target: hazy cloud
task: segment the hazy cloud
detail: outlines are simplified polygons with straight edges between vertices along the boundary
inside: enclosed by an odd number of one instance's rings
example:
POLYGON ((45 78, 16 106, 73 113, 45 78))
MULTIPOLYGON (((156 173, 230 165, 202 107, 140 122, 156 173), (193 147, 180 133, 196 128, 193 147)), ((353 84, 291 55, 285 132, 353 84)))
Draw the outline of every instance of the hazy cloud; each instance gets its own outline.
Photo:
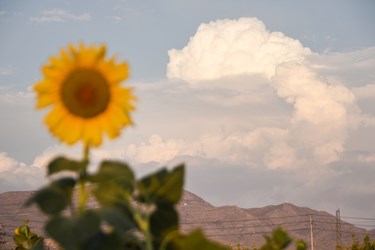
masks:
POLYGON ((5 76, 12 75, 14 73, 14 69, 11 67, 2 67, 4 68, 0 68, 0 76, 5 76))
POLYGON ((358 161, 361 162, 370 163, 374 163, 375 161, 375 153, 371 154, 362 154, 358 156, 358 161))
POLYGON ((113 15, 108 18, 110 18, 116 21, 137 21, 144 20, 147 15, 150 14, 151 10, 150 10, 148 5, 141 4, 143 3, 141 2, 121 2, 119 3, 113 7, 113 15))
POLYGON ((375 84, 368 84, 364 86, 356 87, 352 88, 352 90, 357 99, 366 99, 375 98, 375 84))
POLYGON ((33 166, 29 166, 22 162, 19 162, 9 156, 4 152, 0 152, 0 192, 10 191, 15 190, 34 190, 39 187, 45 182, 44 177, 45 173, 44 169, 37 167, 33 166))
POLYGON ((357 50, 341 52, 327 52, 320 54, 314 53, 308 56, 308 60, 318 73, 331 81, 336 81, 345 83, 346 86, 352 88, 364 86, 370 84, 375 84, 375 71, 373 70, 375 67, 375 47, 370 47, 357 50))
POLYGON ((258 207, 286 202, 290 202, 302 206, 307 206, 319 210, 327 211, 333 214, 338 207, 346 216, 363 214, 361 215, 371 217, 375 208, 375 204, 372 198, 375 194, 373 178, 375 170, 371 164, 355 162, 346 162, 340 161, 323 169, 319 172, 312 169, 280 169, 270 170, 262 168, 247 168, 240 165, 224 163, 208 159, 186 157, 178 160, 189 163, 187 167, 187 189, 200 195, 216 205, 237 205, 241 207, 258 207), (219 188, 225 186, 225 189, 219 188))
POLYGON ((54 9, 46 10, 42 11, 41 15, 32 17, 30 19, 31 22, 43 23, 44 22, 57 22, 76 21, 90 21, 91 19, 91 15, 87 13, 85 13, 78 15, 73 14, 68 11, 63 9, 56 8, 54 9))

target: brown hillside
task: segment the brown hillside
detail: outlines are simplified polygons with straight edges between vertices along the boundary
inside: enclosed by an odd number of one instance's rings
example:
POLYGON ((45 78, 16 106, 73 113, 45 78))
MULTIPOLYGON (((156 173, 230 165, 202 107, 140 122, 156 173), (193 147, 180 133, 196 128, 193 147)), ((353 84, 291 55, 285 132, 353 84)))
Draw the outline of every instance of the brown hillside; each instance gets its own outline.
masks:
MULTIPOLYGON (((234 244, 241 243, 248 246, 259 245, 263 243, 263 235, 268 234, 274 229, 281 226, 289 232, 293 237, 310 242, 310 216, 312 216, 313 224, 314 245, 315 249, 324 250, 328 250, 335 249, 336 239, 336 218, 332 215, 326 212, 313 210, 309 208, 299 207, 292 204, 285 203, 280 205, 257 208, 245 209, 234 206, 215 207, 201 198, 192 193, 185 191, 183 198, 178 207, 182 230, 189 231, 195 228, 202 228, 208 237, 224 243, 230 243, 234 244)), ((45 217, 34 207, 24 207, 23 203, 34 193, 29 191, 22 192, 9 192, 0 194, 0 223, 3 227, 4 235, 0 236, 6 240, 6 244, 2 246, 5 250, 13 247, 11 238, 15 227, 22 225, 23 221, 29 220, 29 225, 37 234, 42 234, 45 217)), ((344 245, 349 244, 352 239, 352 234, 356 234, 358 238, 362 238, 365 233, 375 233, 372 231, 368 231, 356 227, 344 221, 341 226, 342 230, 342 237, 344 245)), ((90 205, 94 206, 94 202, 90 205)))

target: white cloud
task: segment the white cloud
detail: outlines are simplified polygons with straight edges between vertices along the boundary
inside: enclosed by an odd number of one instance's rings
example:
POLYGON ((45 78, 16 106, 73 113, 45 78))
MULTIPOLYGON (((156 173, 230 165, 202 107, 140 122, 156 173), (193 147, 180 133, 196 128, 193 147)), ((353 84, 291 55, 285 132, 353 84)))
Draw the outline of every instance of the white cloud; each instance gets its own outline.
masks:
POLYGON ((370 163, 374 163, 375 161, 375 153, 373 154, 362 154, 358 156, 358 160, 359 162, 370 163))
POLYGON ((375 191, 372 187, 374 183, 372 178, 375 173, 375 169, 369 164, 337 162, 335 172, 333 166, 328 166, 323 169, 310 168, 296 169, 277 169, 271 170, 263 168, 247 168, 240 165, 224 163, 213 160, 185 158, 188 163, 187 172, 187 189, 199 195, 215 205, 224 205, 235 204, 241 207, 259 207, 286 202, 290 202, 300 206, 308 207, 333 213, 339 207, 346 216, 363 214, 370 216, 375 207, 375 202, 371 197, 375 196, 375 191))
POLYGON ((255 167, 265 164, 271 168, 291 168, 295 167, 296 161, 294 154, 294 149, 284 143, 288 135, 288 131, 283 129, 271 128, 260 128, 249 132, 233 134, 226 136, 222 134, 210 134, 202 135, 198 140, 174 139, 164 139, 159 135, 154 134, 149 139, 147 143, 134 144, 130 144, 122 154, 124 158, 134 162, 143 164, 153 162, 162 165, 175 159, 182 156, 196 157, 209 159, 213 159, 232 164, 237 164, 255 167))
POLYGON ((108 16, 108 18, 112 19, 117 22, 121 21, 124 19, 122 17, 118 16, 108 16))
MULTIPOLYGON (((1 152, 0 155, 0 172, 10 171, 8 170, 12 169, 15 166, 19 164, 18 162, 13 159, 8 157, 8 156, 5 152, 1 152)), ((25 166, 25 164, 24 163, 20 163, 21 166, 25 166)))
POLYGON ((272 84, 275 88, 279 96, 283 98, 294 106, 294 112, 291 118, 291 142, 300 153, 300 155, 313 154, 313 159, 325 164, 339 159, 339 155, 344 149, 344 144, 349 132, 351 128, 351 115, 357 115, 357 108, 354 96, 349 89, 341 85, 330 85, 313 72, 310 68, 305 65, 297 64, 288 64, 279 66, 277 73, 273 79, 272 84))
POLYGON ((168 52, 170 59, 168 66, 168 77, 180 79, 190 82, 205 80, 212 80, 235 75, 248 74, 252 75, 256 74, 260 74, 269 78, 275 74, 276 67, 282 63, 287 62, 303 62, 305 56, 311 53, 309 49, 303 47, 299 41, 288 37, 279 32, 271 32, 267 31, 264 23, 255 18, 241 18, 237 20, 219 20, 205 24, 200 25, 195 35, 190 40, 187 46, 180 50, 173 49, 168 52))
POLYGON ((307 57, 309 61, 320 75, 332 81, 344 82, 347 87, 355 88, 371 84, 375 84, 375 71, 373 70, 375 67, 375 47, 369 47, 358 50, 342 52, 326 52, 322 54, 313 53, 307 57))
POLYGON ((5 191, 22 190, 34 190, 46 182, 43 180, 45 173, 44 169, 37 167, 33 166, 29 166, 22 162, 19 162, 12 158, 8 156, 6 152, 0 152, 0 193, 5 191))
POLYGON ((33 22, 41 23, 46 22, 57 22, 76 21, 90 21, 91 19, 91 15, 87 13, 85 13, 78 15, 73 14, 66 10, 62 9, 55 8, 55 9, 46 10, 42 12, 40 16, 35 16, 30 18, 30 21, 33 22))
MULTIPOLYGON (((315 57, 315 61, 310 60, 315 55, 307 48, 303 47, 299 41, 286 36, 279 32, 269 32, 263 23, 255 18, 241 18, 237 20, 222 20, 200 25, 196 33, 182 50, 169 50, 168 78, 182 79, 195 88, 206 88, 211 85, 212 89, 217 88, 223 89, 225 93, 235 93, 227 100, 220 95, 216 100, 213 96, 218 92, 213 90, 211 95, 202 99, 213 103, 222 101, 230 106, 240 103, 247 103, 243 100, 252 96, 244 94, 259 84, 266 84, 275 90, 278 97, 283 99, 295 109, 289 116, 289 122, 284 124, 280 127, 271 127, 274 131, 281 130, 287 131, 281 142, 275 136, 262 152, 263 162, 270 168, 289 167, 301 165, 323 165, 338 160, 345 147, 346 140, 351 130, 357 127, 360 121, 364 120, 353 93, 339 81, 332 81, 321 76, 318 71, 331 66, 320 65, 315 57), (248 75, 242 78, 243 84, 232 85, 233 76, 248 75), (264 81, 256 82, 252 81, 256 76, 263 77, 264 81), (223 81, 227 87, 223 87, 223 81)), ((227 143, 235 145, 238 140, 231 142, 221 143, 213 142, 212 144, 220 146, 228 155, 228 147, 224 148, 227 143)), ((357 68, 366 67, 362 63, 356 62, 357 68)), ((352 53, 358 57, 364 57, 363 53, 352 53)), ((247 149, 243 154, 249 154, 247 149)), ((262 102, 258 102, 260 109, 262 102)))
POLYGON ((366 99, 375 98, 375 84, 368 84, 364 86, 356 87, 352 88, 352 90, 357 99, 366 99))
POLYGON ((183 140, 172 140, 174 139, 166 140, 162 139, 159 135, 153 134, 149 139, 147 143, 141 143, 140 145, 130 144, 126 149, 125 154, 125 158, 129 158, 137 162, 142 163, 154 162, 162 164, 173 159, 178 156, 183 155, 198 155, 198 153, 196 145, 192 145, 183 140))
POLYGON ((11 67, 3 67, 5 68, 0 68, 0 76, 5 76, 12 75, 14 73, 14 69, 11 67))
POLYGON ((6 11, 0 10, 0 16, 1 16, 6 14, 6 11))

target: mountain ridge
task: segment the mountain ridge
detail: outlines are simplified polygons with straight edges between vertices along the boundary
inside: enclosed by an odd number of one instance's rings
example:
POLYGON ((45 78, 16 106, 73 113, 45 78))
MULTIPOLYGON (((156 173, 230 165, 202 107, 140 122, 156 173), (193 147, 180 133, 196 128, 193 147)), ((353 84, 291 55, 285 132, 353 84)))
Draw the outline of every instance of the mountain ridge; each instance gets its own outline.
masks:
MULTIPOLYGON (((198 196, 188 191, 185 191, 181 200, 177 207, 180 217, 180 224, 182 231, 187 232, 200 227, 208 237, 224 244, 229 244, 236 245, 240 243, 246 246, 259 246, 264 243, 263 235, 271 233, 275 228, 280 227, 284 228, 290 235, 297 239, 304 239, 310 246, 310 217, 313 223, 314 246, 316 249, 325 250, 335 249, 336 245, 336 228, 337 224, 336 217, 324 211, 319 211, 306 207, 300 207, 290 203, 285 203, 257 208, 242 208, 232 205, 216 207, 198 196)), ((31 197, 34 191, 14 191, 0 194, 0 222, 6 235, 1 236, 6 240, 5 249, 10 249, 14 246, 12 240, 13 229, 21 225, 25 220, 29 220, 29 225, 37 234, 43 234, 43 225, 46 218, 35 206, 27 207, 23 205, 27 199, 31 197)), ((349 223, 342 221, 341 225, 342 245, 349 245, 352 241, 352 234, 355 234, 359 240, 367 233, 374 237, 375 235, 375 230, 368 231, 364 229, 356 227, 349 223)), ((89 206, 96 206, 92 202, 89 206)))

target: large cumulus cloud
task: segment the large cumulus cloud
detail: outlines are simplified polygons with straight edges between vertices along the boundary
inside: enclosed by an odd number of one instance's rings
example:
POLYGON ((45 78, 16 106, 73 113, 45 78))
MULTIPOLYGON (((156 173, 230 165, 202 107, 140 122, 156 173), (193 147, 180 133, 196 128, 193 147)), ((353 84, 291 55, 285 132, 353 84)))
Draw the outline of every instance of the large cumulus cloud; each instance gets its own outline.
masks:
POLYGON ((237 20, 226 19, 199 25, 196 33, 190 40, 186 47, 181 50, 172 49, 168 52, 170 59, 168 66, 168 77, 182 79, 191 82, 203 80, 209 80, 218 79, 227 76, 246 74, 262 74, 269 78, 275 74, 275 70, 277 66, 284 62, 303 62, 306 55, 312 53, 308 48, 304 48, 299 41, 286 36, 280 32, 269 32, 263 22, 255 18, 241 18, 237 20))
MULTIPOLYGON (((241 18, 237 20, 221 20, 200 25, 196 33, 182 50, 173 49, 169 51, 168 77, 172 79, 179 79, 196 88, 200 86, 211 89, 214 94, 217 87, 228 92, 238 90, 232 96, 233 101, 243 98, 252 98, 251 94, 244 97, 243 93, 262 84, 271 87, 279 98, 292 107, 292 111, 287 116, 286 122, 276 127, 271 123, 266 128, 272 131, 282 131, 283 137, 281 141, 278 132, 271 135, 261 135, 257 147, 252 147, 242 138, 248 138, 261 128, 241 133, 237 139, 225 139, 226 143, 213 143, 226 147, 221 149, 227 152, 228 143, 237 148, 241 146, 244 155, 254 155, 261 158, 261 163, 270 168, 285 168, 307 166, 321 166, 338 160, 345 147, 345 143, 352 129, 357 127, 361 113, 356 102, 355 94, 339 80, 333 81, 324 77, 316 69, 325 68, 316 59, 313 63, 310 58, 318 57, 310 49, 306 48, 298 41, 279 32, 271 32, 267 30, 263 22, 255 18, 241 18), (232 85, 235 76, 241 76, 243 84, 232 85), (265 140, 267 145, 259 152, 265 140), (258 80, 254 81, 255 76, 258 80)), ((262 105, 258 101, 258 108, 262 110, 262 105)), ((236 102, 242 104, 247 102, 236 102)), ((252 94, 256 98, 256 93, 252 94)))

